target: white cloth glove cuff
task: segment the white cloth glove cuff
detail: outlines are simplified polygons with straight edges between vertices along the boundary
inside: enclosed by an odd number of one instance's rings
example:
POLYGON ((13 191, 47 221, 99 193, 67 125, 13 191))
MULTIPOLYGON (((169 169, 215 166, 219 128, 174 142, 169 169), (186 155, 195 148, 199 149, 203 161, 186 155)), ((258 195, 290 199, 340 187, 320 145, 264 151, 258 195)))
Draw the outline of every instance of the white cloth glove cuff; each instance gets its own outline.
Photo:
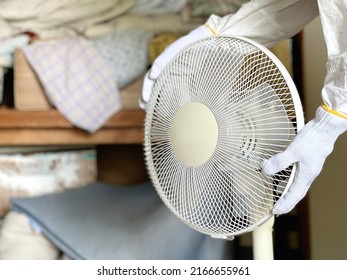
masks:
POLYGON ((326 135, 330 135, 328 136, 335 141, 338 136, 343 133, 347 130, 347 119, 342 116, 337 115, 338 113, 334 111, 329 109, 327 106, 323 105, 323 106, 318 108, 316 112, 316 117, 315 119, 318 124, 318 125, 322 130, 327 131, 326 135))

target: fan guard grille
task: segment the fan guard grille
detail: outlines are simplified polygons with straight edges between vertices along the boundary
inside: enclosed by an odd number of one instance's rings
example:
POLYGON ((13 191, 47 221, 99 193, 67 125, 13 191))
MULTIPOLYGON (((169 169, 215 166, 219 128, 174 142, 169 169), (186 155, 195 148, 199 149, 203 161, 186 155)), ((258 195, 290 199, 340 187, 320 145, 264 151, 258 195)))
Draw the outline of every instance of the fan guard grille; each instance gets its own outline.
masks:
POLYGON ((164 70, 156 81, 146 110, 145 133, 145 154, 148 171, 156 190, 168 208, 183 221, 196 230, 213 236, 225 238, 247 232, 264 222, 270 217, 273 204, 282 195, 293 175, 293 166, 273 176, 267 176, 261 170, 261 162, 286 148, 303 124, 297 121, 301 106, 298 95, 289 75, 284 68, 269 51, 248 40, 225 36, 214 36, 199 41, 181 51, 164 70), (196 101, 207 106, 215 116, 218 126, 218 140, 212 156, 200 166, 190 166, 183 163, 177 156, 172 146, 171 126, 176 113, 186 104, 196 101))

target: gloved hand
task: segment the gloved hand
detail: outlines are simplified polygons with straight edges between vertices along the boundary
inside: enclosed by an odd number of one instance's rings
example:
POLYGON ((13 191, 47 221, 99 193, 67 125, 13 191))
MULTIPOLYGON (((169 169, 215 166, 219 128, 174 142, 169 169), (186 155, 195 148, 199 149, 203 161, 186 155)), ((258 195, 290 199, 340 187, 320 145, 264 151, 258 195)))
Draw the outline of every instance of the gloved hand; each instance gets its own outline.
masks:
POLYGON ((341 115, 333 111, 324 105, 317 109, 315 118, 306 124, 299 132, 293 141, 284 151, 263 162, 263 171, 268 175, 272 175, 286 168, 294 163, 298 164, 294 180, 288 191, 275 204, 273 210, 273 214, 277 215, 286 213, 292 210, 295 206, 306 194, 312 182, 319 174, 328 155, 332 152, 334 144, 338 136, 347 130, 347 120, 345 116, 341 115))
POLYGON ((140 105, 143 110, 149 99, 154 82, 165 67, 178 52, 188 45, 206 36, 217 34, 226 34, 245 37, 253 40, 267 47, 270 47, 288 38, 292 37, 296 34, 309 22, 318 15, 317 2, 313 0, 307 1, 299 1, 295 0, 281 1, 274 0, 266 1, 258 1, 252 0, 247 3, 242 5, 236 13, 221 17, 215 15, 211 15, 206 24, 199 27, 170 45, 165 50, 155 61, 152 67, 145 77, 143 86, 142 97, 140 101, 140 105), (296 15, 295 20, 293 20, 293 15, 296 15))
POLYGON ((206 25, 202 25, 192 31, 188 34, 182 37, 167 47, 160 56, 157 57, 152 66, 145 76, 143 85, 142 94, 142 98, 140 101, 140 106, 144 109, 146 104, 149 100, 154 83, 166 66, 176 55, 180 51, 187 46, 192 43, 200 39, 208 36, 213 35, 212 30, 208 27, 206 25))

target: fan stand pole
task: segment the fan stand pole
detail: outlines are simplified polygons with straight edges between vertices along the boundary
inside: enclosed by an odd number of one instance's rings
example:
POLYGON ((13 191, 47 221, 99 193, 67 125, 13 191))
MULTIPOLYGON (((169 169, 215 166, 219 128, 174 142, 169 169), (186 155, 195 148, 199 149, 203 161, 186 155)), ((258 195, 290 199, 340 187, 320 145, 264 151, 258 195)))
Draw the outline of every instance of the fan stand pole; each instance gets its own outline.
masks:
POLYGON ((272 218, 252 232, 253 246, 253 258, 256 260, 273 260, 274 258, 273 247, 273 240, 272 236, 274 221, 274 217, 272 217, 272 218))

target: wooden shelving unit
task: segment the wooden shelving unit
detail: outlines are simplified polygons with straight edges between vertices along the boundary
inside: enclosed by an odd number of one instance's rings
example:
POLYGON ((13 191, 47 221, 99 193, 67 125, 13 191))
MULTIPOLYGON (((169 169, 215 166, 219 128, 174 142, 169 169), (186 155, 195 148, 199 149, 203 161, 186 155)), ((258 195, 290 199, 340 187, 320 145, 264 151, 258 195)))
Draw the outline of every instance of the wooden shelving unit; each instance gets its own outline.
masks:
POLYGON ((101 129, 94 133, 90 134, 81 129, 75 127, 67 120, 55 109, 44 111, 20 111, 12 109, 0 109, 0 146, 47 145, 78 145, 101 144, 139 144, 143 142, 143 131, 145 112, 139 109, 133 110, 123 110, 117 113, 107 121, 107 122, 101 129))

